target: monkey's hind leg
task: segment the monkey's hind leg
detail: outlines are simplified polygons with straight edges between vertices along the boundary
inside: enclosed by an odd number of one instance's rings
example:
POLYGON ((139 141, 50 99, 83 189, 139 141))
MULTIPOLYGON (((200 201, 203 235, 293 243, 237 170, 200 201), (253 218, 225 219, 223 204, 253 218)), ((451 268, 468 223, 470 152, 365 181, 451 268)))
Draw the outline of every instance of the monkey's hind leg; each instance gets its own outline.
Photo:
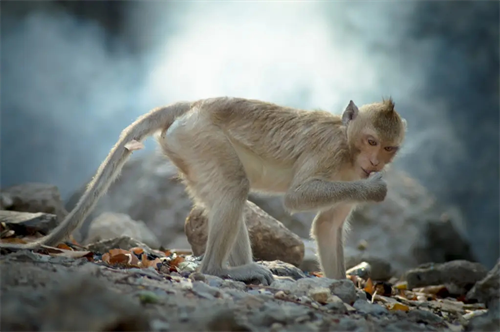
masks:
POLYGON ((172 126, 161 144, 166 150, 167 155, 175 154, 176 164, 182 164, 186 175, 186 183, 193 198, 196 202, 206 207, 208 214, 208 236, 206 248, 201 266, 201 272, 218 276, 229 276, 235 280, 246 281, 257 280, 268 286, 273 280, 272 273, 266 268, 251 261, 252 254, 247 230, 242 216, 250 188, 249 182, 242 164, 227 137, 216 127, 209 124, 201 116, 177 120, 182 122, 176 126, 172 126), (230 254, 234 248, 232 261, 246 264, 233 267, 227 265, 230 254), (235 246, 236 241, 240 242, 235 246))
POLYGON ((234 245, 229 257, 229 265, 233 267, 241 265, 249 264, 253 261, 251 245, 250 242, 248 232, 245 221, 243 220, 242 226, 239 231, 234 245))

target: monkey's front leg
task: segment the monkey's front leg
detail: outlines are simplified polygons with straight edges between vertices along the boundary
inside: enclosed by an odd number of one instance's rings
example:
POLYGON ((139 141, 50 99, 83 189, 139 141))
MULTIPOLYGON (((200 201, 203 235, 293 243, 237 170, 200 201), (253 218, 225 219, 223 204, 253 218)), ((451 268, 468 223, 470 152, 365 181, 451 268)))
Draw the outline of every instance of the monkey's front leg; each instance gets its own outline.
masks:
POLYGON ((311 236, 316 240, 317 246, 317 253, 320 265, 325 277, 336 279, 342 279, 346 278, 345 271, 344 255, 343 236, 343 230, 346 219, 353 207, 349 204, 342 204, 328 210, 319 212, 314 219, 311 230, 311 236))
POLYGON ((289 189, 285 196, 284 202, 287 209, 291 211, 314 211, 325 210, 338 203, 355 203, 372 201, 373 202, 380 202, 385 199, 387 192, 387 186, 380 173, 376 173, 366 180, 348 181, 331 181, 319 178, 312 178, 296 184, 289 189))

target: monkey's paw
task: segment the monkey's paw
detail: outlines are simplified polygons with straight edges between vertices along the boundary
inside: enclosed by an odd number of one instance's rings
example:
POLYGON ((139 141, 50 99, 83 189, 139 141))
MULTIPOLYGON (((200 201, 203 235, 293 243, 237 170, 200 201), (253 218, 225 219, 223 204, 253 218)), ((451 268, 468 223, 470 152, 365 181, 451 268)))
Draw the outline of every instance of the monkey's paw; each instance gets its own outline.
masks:
POLYGON ((375 172, 370 174, 368 180, 372 185, 371 189, 368 195, 369 200, 377 202, 383 202, 387 194, 387 184, 383 178, 381 172, 375 172))
POLYGON ((266 286, 270 285, 274 280, 272 272, 267 268, 254 262, 249 264, 233 267, 225 270, 224 274, 235 280, 245 282, 250 282, 256 280, 262 284, 266 286))

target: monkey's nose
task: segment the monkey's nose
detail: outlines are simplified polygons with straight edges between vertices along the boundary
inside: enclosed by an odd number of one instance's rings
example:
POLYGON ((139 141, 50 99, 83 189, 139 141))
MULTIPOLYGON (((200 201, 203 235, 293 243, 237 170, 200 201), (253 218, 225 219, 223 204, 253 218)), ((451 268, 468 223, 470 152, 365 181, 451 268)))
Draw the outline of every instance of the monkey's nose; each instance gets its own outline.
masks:
POLYGON ((379 161, 377 160, 370 160, 370 161, 373 166, 377 166, 379 163, 379 161))

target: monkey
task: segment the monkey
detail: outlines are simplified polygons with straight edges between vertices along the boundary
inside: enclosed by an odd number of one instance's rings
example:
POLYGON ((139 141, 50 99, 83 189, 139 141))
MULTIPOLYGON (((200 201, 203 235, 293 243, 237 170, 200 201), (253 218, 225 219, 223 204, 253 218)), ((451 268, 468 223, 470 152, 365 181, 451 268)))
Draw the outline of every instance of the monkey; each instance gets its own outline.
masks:
POLYGON ((283 106, 259 100, 231 97, 217 97, 194 101, 184 101, 157 108, 143 115, 122 131, 118 140, 96 172, 76 206, 52 232, 36 241, 25 244, 1 243, 0 248, 35 249, 45 245, 54 245, 66 238, 80 225, 119 174, 122 167, 133 151, 141 148, 142 140, 154 134, 163 153, 175 165, 193 203, 204 208, 208 215, 208 235, 206 249, 200 265, 200 272, 241 281, 257 280, 264 285, 269 285, 275 280, 270 270, 254 262, 247 228, 243 219, 243 210, 250 192, 284 196, 283 205, 291 213, 306 211, 317 211, 311 227, 311 236, 316 240, 319 263, 326 278, 345 279, 342 233, 345 221, 357 203, 383 201, 387 193, 387 187, 381 172, 394 158, 405 138, 406 122, 396 111, 392 98, 357 107, 351 99, 341 115, 319 110, 310 111, 283 106))

